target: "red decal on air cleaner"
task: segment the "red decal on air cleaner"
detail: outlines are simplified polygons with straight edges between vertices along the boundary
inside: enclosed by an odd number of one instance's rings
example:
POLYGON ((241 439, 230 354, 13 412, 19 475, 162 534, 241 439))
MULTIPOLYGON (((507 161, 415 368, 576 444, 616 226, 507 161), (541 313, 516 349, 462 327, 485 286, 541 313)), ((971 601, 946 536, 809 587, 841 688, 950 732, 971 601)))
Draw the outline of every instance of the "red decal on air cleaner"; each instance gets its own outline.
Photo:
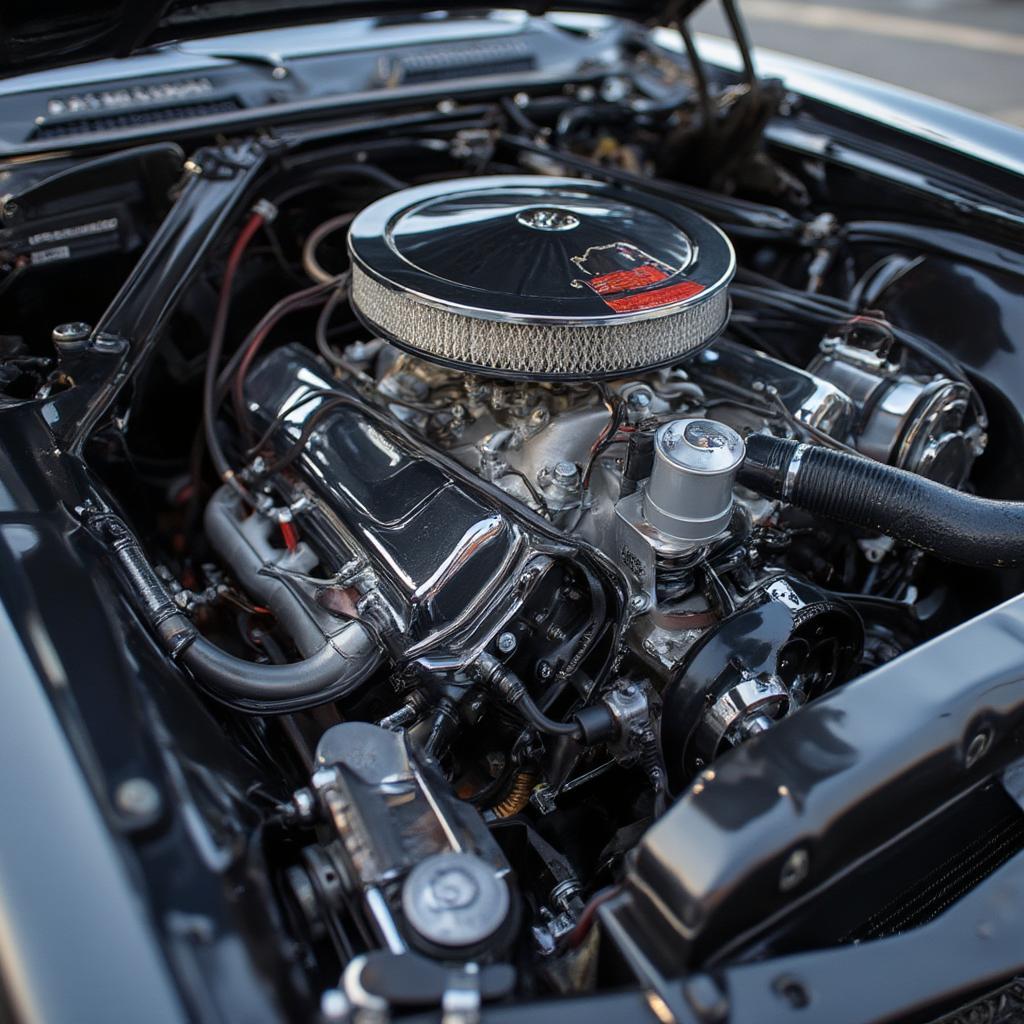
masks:
POLYGON ((676 284, 661 288, 613 299, 605 298, 606 304, 617 312, 629 312, 659 307, 684 300, 698 294, 704 290, 704 286, 693 282, 681 282, 676 284))
POLYGON ((608 294, 637 289, 662 281, 669 275, 660 268, 650 264, 643 264, 635 268, 607 273, 596 277, 587 283, 598 294, 603 296, 608 294))
POLYGON ((629 312, 660 307, 689 298, 704 290, 704 286, 691 281, 685 281, 659 288, 649 287, 667 279, 669 275, 662 269, 652 264, 642 264, 634 268, 607 273, 594 278, 586 283, 602 298, 609 307, 617 312, 629 312), (634 292, 642 287, 650 290, 628 295, 620 294, 624 292, 634 292))

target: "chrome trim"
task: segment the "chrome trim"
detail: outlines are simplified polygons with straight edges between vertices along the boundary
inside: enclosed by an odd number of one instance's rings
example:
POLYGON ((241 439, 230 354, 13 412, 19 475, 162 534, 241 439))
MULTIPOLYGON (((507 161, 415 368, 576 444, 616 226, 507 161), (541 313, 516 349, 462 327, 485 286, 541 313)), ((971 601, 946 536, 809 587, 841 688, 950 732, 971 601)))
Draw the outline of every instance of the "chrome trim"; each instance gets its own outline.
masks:
POLYGON ((728 236, 716 224, 678 204, 648 192, 625 193, 603 181, 535 175, 497 175, 473 179, 450 179, 392 193, 362 210, 349 228, 348 249, 354 272, 357 268, 382 287, 401 292, 417 302, 463 316, 505 323, 578 326, 583 318, 588 326, 614 326, 667 317, 702 304, 729 285, 736 270, 736 255, 728 236), (675 229, 703 237, 687 239, 694 251, 681 269, 688 272, 694 265, 693 253, 707 262, 706 280, 698 280, 705 288, 699 295, 660 307, 626 313, 595 314, 575 312, 567 314, 540 314, 480 305, 481 290, 445 281, 447 295, 432 294, 415 285, 415 266, 392 247, 386 237, 396 218, 452 191, 454 186, 466 186, 473 182, 486 182, 489 189, 528 187, 539 192, 535 199, 553 204, 558 200, 545 200, 543 189, 572 189, 582 201, 603 193, 626 198, 647 209, 670 212, 681 221, 675 229))
POLYGON ((804 455, 809 451, 811 446, 806 443, 801 443, 794 452, 786 469, 783 486, 782 499, 791 500, 804 455))

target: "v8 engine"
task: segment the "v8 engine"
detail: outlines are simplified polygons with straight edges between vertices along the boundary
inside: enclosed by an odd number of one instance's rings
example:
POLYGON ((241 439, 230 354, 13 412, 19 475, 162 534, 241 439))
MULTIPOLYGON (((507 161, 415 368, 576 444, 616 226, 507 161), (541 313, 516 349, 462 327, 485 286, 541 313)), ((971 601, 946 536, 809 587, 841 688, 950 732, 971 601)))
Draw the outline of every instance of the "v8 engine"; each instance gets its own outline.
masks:
POLYGON ((646 900, 658 871, 635 853, 640 837, 682 791, 699 792, 724 753, 752 744, 825 694, 916 645, 927 630, 915 603, 929 583, 927 551, 970 566, 1019 561, 1021 543, 1008 538, 1002 510, 961 490, 988 439, 981 397, 954 366, 874 312, 856 312, 738 268, 732 241, 704 215, 662 195, 595 179, 504 174, 428 181, 334 216, 310 231, 302 262, 314 284, 273 306, 220 371, 215 350, 206 371, 205 441, 221 482, 202 512, 209 559, 186 587, 173 572, 152 569, 126 525, 109 510, 82 508, 83 522, 110 551, 160 640, 214 700, 236 712, 282 719, 308 777, 280 806, 284 828, 295 830, 280 880, 299 928, 348 964, 339 993, 362 1010, 451 999, 498 1000, 524 981, 559 991, 579 990, 598 967, 592 921, 623 878, 646 900), (212 644, 199 624, 216 624, 225 598, 239 607, 248 659, 212 644), (263 344, 285 314, 317 308, 312 335, 263 344), (789 317, 816 335, 809 346, 750 344, 789 317), (230 395, 231 427, 212 411, 230 395))

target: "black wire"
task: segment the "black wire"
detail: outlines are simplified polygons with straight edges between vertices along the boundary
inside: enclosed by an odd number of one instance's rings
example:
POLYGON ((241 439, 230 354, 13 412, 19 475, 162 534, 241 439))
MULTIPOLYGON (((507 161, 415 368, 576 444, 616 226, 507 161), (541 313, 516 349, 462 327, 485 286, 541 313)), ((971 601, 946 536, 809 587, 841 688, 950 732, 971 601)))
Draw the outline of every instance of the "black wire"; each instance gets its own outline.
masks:
POLYGON ((317 348, 321 356, 331 365, 344 371, 354 378, 364 383, 374 384, 374 380, 357 367, 353 365, 340 353, 333 348, 328 338, 328 328, 333 314, 342 301, 348 298, 348 280, 351 275, 347 271, 343 276, 344 282, 339 281, 339 286, 322 309, 315 326, 315 337, 317 348))
MULTIPOLYGON (((736 284, 729 290, 734 303, 749 304, 756 320, 765 306, 784 312, 796 320, 819 328, 838 329, 855 314, 848 303, 834 297, 800 292, 775 282, 771 287, 758 285, 736 284)), ((927 339, 895 325, 887 324, 897 342, 943 371, 952 378, 969 385, 969 380, 962 366, 939 346, 927 339)), ((984 411, 972 388, 981 417, 984 411)))
POLYGON ((755 103, 759 102, 760 92, 760 83, 754 67, 749 36, 745 23, 736 5, 734 0, 721 0, 721 4, 740 53, 744 69, 744 77, 750 88, 751 101, 755 103))
POLYGON ((843 600, 855 606, 861 606, 873 610, 899 612, 916 621, 917 621, 917 612, 915 606, 908 602, 872 594, 836 591, 827 589, 823 591, 829 596, 843 600))
POLYGON ((313 285, 307 284, 303 291, 291 293, 280 300, 266 312, 249 332, 220 372, 216 382, 215 403, 218 408, 228 393, 232 378, 237 371, 246 350, 256 334, 273 321, 276 326, 276 321, 291 313, 313 307, 323 301, 323 293, 336 285, 336 281, 313 285))
POLYGON ((703 130, 709 138, 717 132, 708 79, 705 67, 699 55, 687 20, 683 19, 678 22, 676 26, 682 41, 695 79, 703 123, 703 130))
POLYGON ((811 424, 799 419, 788 407, 777 391, 773 390, 768 394, 773 402, 777 415, 781 416, 793 429, 800 433, 810 436, 821 445, 856 456, 862 454, 854 449, 811 424))
POLYGON ((719 223, 728 233, 742 238, 802 243, 806 226, 803 221, 782 209, 724 195, 696 187, 640 175, 603 165, 580 155, 519 136, 503 133, 500 140, 512 148, 550 158, 597 178, 637 189, 644 192, 666 196, 685 203, 719 223))
POLYGON ((769 288, 796 301, 803 299, 818 307, 828 306, 842 312, 853 312, 856 307, 850 300, 820 292, 810 293, 798 290, 782 283, 777 279, 745 267, 740 267, 736 270, 735 281, 739 284, 743 284, 759 287, 769 288))
POLYGON ((263 225, 263 230, 268 240, 271 251, 277 263, 285 274, 301 287, 308 286, 308 280, 296 268, 288 259, 281 244, 279 236, 271 221, 266 221, 263 225))
POLYGON ((245 254, 245 245, 238 249, 244 235, 250 241, 263 222, 262 217, 257 224, 255 213, 250 215, 229 253, 210 337, 203 380, 202 399, 202 414, 203 434, 207 450, 219 478, 230 486, 247 505, 253 506, 254 500, 248 489, 237 477, 232 469, 217 435, 216 413, 219 406, 217 398, 217 370, 223 350, 235 276, 245 254))
POLYGON ((349 403, 344 396, 337 396, 325 400, 304 422, 298 437, 291 447, 281 456, 276 460, 266 465, 263 471, 263 475, 270 476, 280 472, 301 456, 310 437, 327 413, 349 403))
MULTIPOLYGON (((620 398, 612 400, 612 412, 610 424, 591 454, 580 482, 583 494, 588 490, 592 473, 598 459, 617 439, 616 437, 625 415, 625 404, 620 398)), ((602 392, 607 395, 606 388, 602 392)))
POLYGON ((532 136, 537 134, 540 129, 510 97, 502 97, 500 101, 501 108, 509 119, 521 130, 526 132, 532 136))
POLYGON ((319 398, 328 398, 335 397, 337 392, 332 389, 315 389, 304 393, 294 400, 285 405, 272 420, 262 436, 248 449, 247 453, 250 457, 269 444, 274 434, 291 414, 309 402, 319 398))
POLYGON ((506 467, 505 473, 519 478, 524 484, 532 497, 546 516, 550 517, 550 510, 545 500, 536 487, 526 474, 519 470, 511 467, 506 467))

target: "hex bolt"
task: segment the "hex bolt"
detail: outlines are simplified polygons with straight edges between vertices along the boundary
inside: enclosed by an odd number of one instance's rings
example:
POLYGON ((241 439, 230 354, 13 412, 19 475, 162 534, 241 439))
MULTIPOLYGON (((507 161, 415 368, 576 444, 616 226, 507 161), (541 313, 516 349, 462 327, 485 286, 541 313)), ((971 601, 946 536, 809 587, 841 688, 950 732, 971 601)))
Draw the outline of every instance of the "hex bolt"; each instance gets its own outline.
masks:
POLYGON ((810 1002, 810 994, 805 984, 795 977, 788 975, 782 975, 775 979, 772 984, 773 991, 793 1008, 800 1009, 806 1008, 810 1002))
POLYGON ((517 640, 514 633, 507 631, 500 634, 497 640, 497 648, 499 652, 506 655, 514 652, 517 646, 517 640))
POLYGON ((968 768, 972 767, 987 751, 991 743, 992 735, 991 731, 987 729, 982 729, 973 737, 968 745, 965 755, 965 763, 968 768))
POLYGON ((143 777, 132 777, 119 784, 114 795, 114 802, 118 811, 127 817, 141 821, 150 821, 159 814, 161 807, 161 797, 158 789, 151 781, 143 777))
POLYGON ((314 820, 316 809, 315 798, 309 789, 303 788, 294 792, 288 810, 298 821, 307 822, 314 820))
POLYGON ((560 484, 569 486, 574 483, 578 476, 578 468, 575 463, 568 461, 559 461, 554 468, 554 478, 560 484))
POLYGON ((788 892, 800 885, 809 876, 810 860, 807 850, 802 848, 797 848, 791 852, 784 862, 780 873, 779 888, 781 892, 788 892))
POLYGON ((322 1019, 327 1022, 344 1022, 352 1019, 352 1005, 344 993, 336 987, 323 992, 320 1001, 320 1010, 322 1019))

